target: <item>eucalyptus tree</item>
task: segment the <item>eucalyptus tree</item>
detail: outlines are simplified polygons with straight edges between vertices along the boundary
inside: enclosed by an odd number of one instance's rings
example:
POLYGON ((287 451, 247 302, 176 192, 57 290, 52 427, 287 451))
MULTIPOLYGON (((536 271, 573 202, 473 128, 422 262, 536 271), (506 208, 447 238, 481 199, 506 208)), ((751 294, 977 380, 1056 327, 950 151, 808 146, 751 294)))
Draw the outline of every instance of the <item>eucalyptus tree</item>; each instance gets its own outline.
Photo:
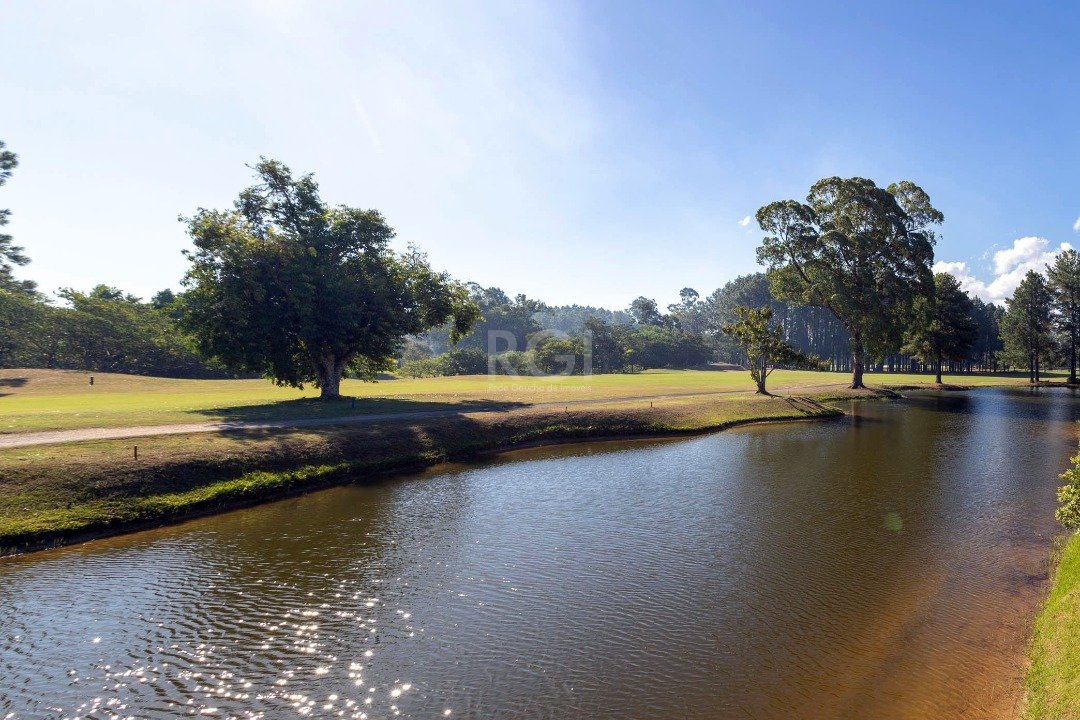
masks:
POLYGON ((1068 382, 1072 384, 1077 383, 1077 348, 1080 337, 1080 253, 1071 248, 1059 253, 1053 265, 1047 266, 1048 284, 1053 297, 1056 324, 1069 343, 1069 366, 1070 370, 1068 382))
POLYGON ((324 399, 340 396, 340 380, 347 367, 369 378, 378 370, 390 367, 405 338, 449 322, 452 341, 467 333, 479 314, 465 287, 445 274, 433 271, 423 254, 413 248, 401 255, 388 246, 395 233, 378 211, 324 204, 312 174, 294 178, 285 164, 264 158, 255 167, 259 183, 241 192, 233 210, 200 210, 185 220, 196 250, 185 253, 191 262, 185 281, 183 321, 195 336, 202 351, 234 371, 263 373, 278 383, 299 387, 313 381, 324 399))
POLYGON ((916 309, 904 349, 923 362, 934 364, 937 384, 942 382, 942 366, 944 360, 959 361, 967 359, 979 335, 979 325, 975 317, 973 301, 961 288, 958 280, 949 273, 939 273, 934 276, 934 295, 929 298, 918 298, 915 305, 916 309))
POLYGON ((936 237, 932 227, 944 221, 942 213, 933 207, 926 192, 908 180, 881 189, 868 179, 829 177, 813 184, 804 203, 793 200, 776 201, 757 210, 757 223, 767 234, 757 252, 758 261, 766 266, 773 294, 777 299, 829 309, 848 332, 853 374, 851 388, 862 388, 866 358, 880 357, 899 346, 917 296, 930 297, 933 291, 933 247, 936 237))
POLYGON ((680 302, 668 305, 668 311, 674 325, 686 332, 697 335, 703 335, 707 328, 706 302, 702 300, 699 293, 694 288, 684 287, 679 292, 680 302))
MULTIPOLYGON (((0 232, 0 288, 11 292, 34 295, 36 284, 30 281, 18 281, 13 276, 13 267, 26 265, 30 262, 22 247, 15 246, 11 235, 0 232)), ((18 165, 18 157, 14 152, 7 150, 4 142, 0 141, 0 186, 4 185, 18 165)), ((0 228, 7 225, 11 214, 11 210, 0 208, 0 228)))
POLYGON ((1002 322, 1002 335, 1006 356, 1015 364, 1026 364, 1029 369, 1029 375, 1032 382, 1039 382, 1041 363, 1053 353, 1053 297, 1044 277, 1034 270, 1029 270, 1007 303, 1007 310, 1002 322))
POLYGON ((655 300, 641 296, 633 300, 627 311, 632 317, 635 322, 640 325, 654 325, 658 326, 664 324, 664 317, 660 312, 657 304, 655 300))

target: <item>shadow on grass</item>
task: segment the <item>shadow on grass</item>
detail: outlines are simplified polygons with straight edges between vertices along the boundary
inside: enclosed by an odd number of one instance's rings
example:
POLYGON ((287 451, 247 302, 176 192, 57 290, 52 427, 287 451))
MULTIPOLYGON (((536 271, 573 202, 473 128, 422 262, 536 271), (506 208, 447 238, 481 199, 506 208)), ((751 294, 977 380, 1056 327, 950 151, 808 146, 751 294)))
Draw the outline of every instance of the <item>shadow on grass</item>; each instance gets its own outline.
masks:
MULTIPOLYGON (((19 388, 25 386, 30 379, 25 377, 15 377, 13 378, 0 378, 0 388, 19 388)), ((0 397, 4 397, 13 394, 11 393, 0 393, 0 397)))
POLYGON ((344 418, 356 418, 413 413, 450 413, 480 410, 509 410, 517 408, 528 407, 530 403, 478 399, 453 402, 390 398, 342 398, 327 401, 311 398, 290 400, 261 404, 197 410, 193 414, 224 421, 251 422, 286 420, 314 420, 344 418))
POLYGON ((817 415, 825 416, 835 414, 836 408, 830 406, 811 398, 798 396, 784 396, 783 400, 794 409, 812 416, 817 415))
MULTIPOLYGON (((328 425, 311 428, 247 428, 224 431, 216 436, 227 438, 231 447, 216 445, 218 452, 199 450, 200 442, 215 442, 212 435, 191 437, 186 457, 172 457, 155 469, 148 458, 143 464, 122 465, 111 472, 107 481, 98 483, 79 482, 64 489, 63 497, 69 501, 74 494, 77 501, 156 496, 165 493, 180 493, 255 471, 271 473, 288 472, 307 467, 325 467, 329 470, 317 479, 283 483, 281 490, 321 487, 351 482, 367 482, 393 474, 420 470, 436 462, 473 457, 478 451, 512 442, 516 423, 482 422, 459 412, 429 420, 413 421, 406 417, 376 423, 328 425)), ((0 500, 0 520, 4 503, 0 500)))

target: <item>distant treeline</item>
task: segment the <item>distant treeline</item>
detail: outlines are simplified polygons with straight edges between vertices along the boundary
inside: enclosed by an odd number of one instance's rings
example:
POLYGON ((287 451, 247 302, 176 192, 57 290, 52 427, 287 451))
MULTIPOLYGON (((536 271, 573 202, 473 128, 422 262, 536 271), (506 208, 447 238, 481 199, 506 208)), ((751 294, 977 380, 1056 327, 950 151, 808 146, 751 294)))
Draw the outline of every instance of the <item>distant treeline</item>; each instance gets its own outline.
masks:
POLYGON ((65 289, 60 295, 67 305, 61 308, 47 303, 33 290, 15 291, 0 289, 0 367, 26 367, 124 373, 184 378, 221 378, 231 376, 220 367, 203 359, 196 350, 194 343, 177 325, 180 304, 169 290, 158 293, 151 302, 144 302, 115 288, 99 285, 88 293, 65 289))
MULTIPOLYGON (((630 372, 653 368, 692 368, 715 362, 737 365, 745 361, 744 349, 720 329, 736 321, 735 307, 771 307, 789 345, 820 359, 828 370, 851 371, 851 353, 848 333, 830 310, 819 307, 794 306, 774 298, 764 272, 736 277, 703 299, 692 287, 681 290, 679 303, 671 304, 664 313, 654 300, 640 296, 623 312, 577 305, 549 306, 520 294, 512 298, 500 289, 470 284, 471 293, 484 318, 455 348, 450 345, 445 328, 409 340, 398 359, 404 374, 418 376, 469 374, 489 371, 528 374, 531 367, 542 372, 558 372, 566 363, 554 357, 578 357, 577 369, 584 366, 584 340, 591 338, 593 373, 630 372), (489 363, 489 350, 500 358, 489 363)), ((966 357, 944 362, 948 372, 997 371, 1024 364, 1023 359, 1006 357, 1000 327, 1006 308, 974 298, 970 312, 979 332, 966 357)), ((876 359, 869 369, 880 372, 922 372, 930 369, 910 353, 898 352, 876 359)))
MULTIPOLYGON (((717 328, 734 322, 734 307, 770 307, 783 327, 785 340, 800 351, 820 358, 830 370, 851 372, 851 353, 848 333, 830 310, 820 307, 793 306, 773 298, 765 273, 755 273, 736 278, 712 294, 702 305, 701 310, 709 327, 717 328)), ((978 329, 978 334, 965 357, 945 361, 948 372, 995 371, 1007 368, 1000 326, 1006 311, 1004 307, 972 297, 970 314, 978 329)), ((873 360, 870 367, 877 372, 921 372, 929 369, 910 353, 898 351, 873 360)), ((742 356, 742 349, 727 335, 717 334, 718 359, 737 364, 742 356)))
MULTIPOLYGON (((470 284, 471 293, 483 316, 470 334, 453 347, 444 327, 407 340, 397 358, 401 373, 410 376, 474 374, 489 372, 525 374, 563 372, 570 361, 576 373, 586 366, 585 338, 591 338, 591 371, 597 373, 633 372, 653 368, 694 368, 714 362, 740 364, 744 351, 719 329, 735 320, 735 306, 772 307, 789 344, 823 360, 831 370, 849 371, 851 359, 848 334, 829 310, 816 307, 794 307, 773 298, 763 272, 736 278, 703 299, 694 289, 683 289, 679 301, 662 312, 655 301, 640 296, 624 311, 577 305, 550 306, 522 295, 511 297, 501 290, 470 284)), ((219 378, 231 375, 217 364, 201 359, 193 339, 177 323, 184 310, 183 297, 165 289, 147 302, 110 286, 100 285, 85 293, 68 289, 59 294, 65 306, 50 305, 38 293, 0 289, 0 367, 34 367, 196 378, 219 378)), ((948 362, 950 372, 995 371, 1009 367, 1000 330, 1005 308, 976 299, 972 302, 980 333, 967 358, 948 362)), ((917 372, 925 368, 909 354, 895 353, 879 359, 872 367, 879 372, 917 372)))

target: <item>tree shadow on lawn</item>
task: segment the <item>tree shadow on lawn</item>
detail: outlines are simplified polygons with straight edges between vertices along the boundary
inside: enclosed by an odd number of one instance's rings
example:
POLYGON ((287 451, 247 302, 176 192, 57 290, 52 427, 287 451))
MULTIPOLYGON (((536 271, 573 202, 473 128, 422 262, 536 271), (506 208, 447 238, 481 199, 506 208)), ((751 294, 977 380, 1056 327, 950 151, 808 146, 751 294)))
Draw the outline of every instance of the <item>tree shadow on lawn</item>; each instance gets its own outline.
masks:
POLYGON ((772 396, 781 398, 792 408, 811 416, 815 415, 828 416, 834 413, 836 409, 826 404, 814 399, 802 396, 772 396))
POLYGON ((195 410, 194 414, 221 421, 250 422, 289 420, 347 419, 413 413, 452 413, 464 411, 489 410, 495 411, 529 407, 531 403, 477 399, 460 400, 456 402, 420 400, 397 398, 357 398, 343 397, 330 401, 313 398, 280 401, 270 403, 195 410))
MULTIPOLYGON (((15 377, 11 378, 0 378, 0 388, 19 388, 24 386, 29 382, 29 378, 25 377, 15 377)), ((0 393, 0 397, 5 397, 14 393, 0 393)))
MULTIPOLYGON (((325 425, 314 428, 246 428, 225 431, 219 434, 235 443, 231 449, 218 448, 200 452, 198 448, 202 436, 191 437, 188 458, 173 458, 159 468, 144 468, 128 473, 117 473, 97 491, 102 495, 152 495, 190 490, 255 471, 280 472, 311 466, 342 466, 341 470, 324 477, 301 482, 299 487, 364 482, 394 474, 419 470, 436 462, 473 457, 479 451, 511 441, 514 435, 513 423, 483 422, 460 413, 456 413, 418 422, 405 418, 360 424, 325 425)), ((206 436, 205 442, 213 442, 213 436, 206 436)), ((146 457, 152 463, 152 451, 146 457)))

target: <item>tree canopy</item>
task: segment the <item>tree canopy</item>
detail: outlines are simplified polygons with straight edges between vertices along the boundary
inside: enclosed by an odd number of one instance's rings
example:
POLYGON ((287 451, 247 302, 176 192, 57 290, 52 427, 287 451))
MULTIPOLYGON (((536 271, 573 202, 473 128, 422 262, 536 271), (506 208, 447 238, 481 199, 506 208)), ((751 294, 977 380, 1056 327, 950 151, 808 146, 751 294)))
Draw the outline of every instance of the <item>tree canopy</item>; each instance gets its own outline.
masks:
POLYGON ((1076 384, 1077 352, 1078 340, 1080 340, 1080 254, 1075 249, 1069 248, 1060 253, 1053 264, 1047 268, 1048 285, 1051 292, 1057 326, 1068 340, 1068 356, 1070 371, 1068 382, 1076 384))
POLYGON ((631 302, 628 311, 638 325, 659 325, 663 323, 663 317, 660 312, 657 304, 655 300, 640 296, 631 302))
POLYGON ((933 226, 943 221, 943 214, 933 207, 927 194, 910 180, 879 188, 869 179, 829 177, 812 185, 804 204, 794 200, 777 201, 759 209, 756 216, 761 229, 767 234, 757 252, 759 262, 766 266, 774 297, 800 304, 821 306, 831 310, 849 333, 853 372, 852 387, 864 387, 862 378, 866 356, 879 357, 899 346, 903 329, 917 297, 932 295, 933 226))
POLYGON ((1053 353, 1052 296, 1043 275, 1033 270, 1029 270, 1015 291, 1012 298, 1006 301, 1008 309, 1003 319, 1001 328, 1006 356, 1015 364, 1028 366, 1032 382, 1039 382, 1041 366, 1053 353))
MULTIPOLYGON (((13 267, 26 265, 30 262, 22 247, 15 246, 11 235, 0 231, 0 289, 23 294, 34 294, 36 284, 30 281, 20 281, 15 279, 13 275, 13 267)), ((14 152, 7 150, 4 142, 0 141, 0 186, 4 185, 12 175, 14 170, 18 165, 18 157, 14 152)), ((0 208, 0 229, 8 224, 12 212, 8 209, 0 208)))
POLYGON ((922 361, 935 366, 936 382, 940 384, 942 376, 942 364, 944 360, 961 360, 967 357, 979 336, 979 325, 975 317, 974 305, 955 277, 947 273, 939 273, 934 276, 934 294, 930 297, 918 297, 905 349, 922 361))
POLYGON ((756 308, 739 306, 734 309, 736 321, 723 327, 723 332, 734 338, 744 350, 746 364, 756 385, 756 393, 767 394, 766 381, 769 374, 779 365, 804 365, 813 364, 813 360, 784 342, 782 326, 772 323, 773 310, 768 307, 756 308))
POLYGON ((348 366, 365 378, 390 365, 404 338, 450 322, 452 341, 467 333, 479 315, 466 287, 430 267, 424 255, 414 248, 400 255, 388 246, 395 233, 378 211, 325 204, 312 174, 294 178, 287 165, 263 158, 254 168, 260 182, 241 192, 233 210, 201 210, 185 220, 196 249, 187 253, 191 265, 184 280, 186 287, 184 321, 196 337, 202 350, 232 369, 265 374, 280 384, 299 386, 312 381, 325 399, 339 396, 341 376, 348 366))

